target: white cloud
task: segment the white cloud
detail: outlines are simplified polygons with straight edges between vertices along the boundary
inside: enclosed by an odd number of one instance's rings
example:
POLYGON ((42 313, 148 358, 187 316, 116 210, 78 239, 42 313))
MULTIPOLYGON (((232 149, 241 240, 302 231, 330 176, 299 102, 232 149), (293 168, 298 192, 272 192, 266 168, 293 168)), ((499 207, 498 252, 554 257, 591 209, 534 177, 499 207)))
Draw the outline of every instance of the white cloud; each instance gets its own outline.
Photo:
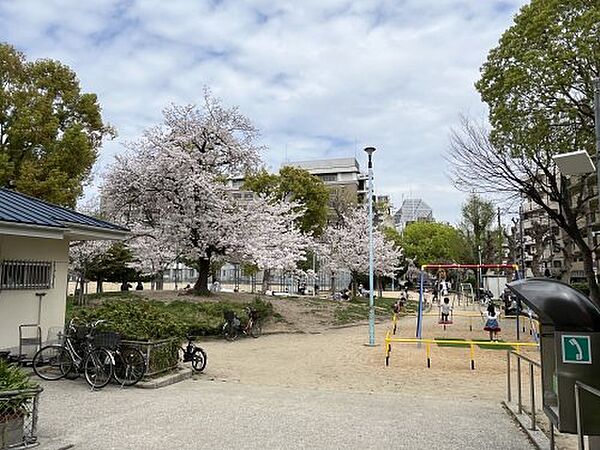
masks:
MULTIPOLYGON (((274 169, 285 160, 356 155, 363 161, 362 147, 376 145, 375 164, 376 186, 381 193, 390 193, 398 207, 403 195, 419 195, 433 207, 436 218, 456 222, 463 196, 449 186, 442 156, 447 147, 449 130, 457 121, 458 112, 467 111, 479 117, 485 113, 473 86, 484 58, 525 0, 383 0, 379 1, 307 0, 302 2, 261 0, 166 1, 158 0, 78 2, 63 0, 0 2, 0 38, 23 50, 29 58, 51 57, 63 61, 76 71, 85 90, 98 93, 106 120, 118 128, 120 141, 133 139, 145 128, 159 121, 162 108, 172 102, 194 104, 206 84, 228 104, 235 104, 257 124, 269 149, 264 160, 274 169)), ((98 164, 106 165, 121 148, 119 141, 106 144, 98 164)))

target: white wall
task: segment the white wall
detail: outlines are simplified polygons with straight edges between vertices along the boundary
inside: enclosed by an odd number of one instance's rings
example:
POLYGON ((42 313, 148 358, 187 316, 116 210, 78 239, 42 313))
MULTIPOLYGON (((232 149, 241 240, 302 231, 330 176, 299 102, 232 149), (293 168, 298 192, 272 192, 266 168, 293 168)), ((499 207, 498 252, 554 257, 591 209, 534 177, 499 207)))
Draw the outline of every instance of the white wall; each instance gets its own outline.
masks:
POLYGON ((43 297, 41 314, 42 340, 47 338, 48 327, 63 326, 65 314, 68 261, 68 240, 62 240, 19 237, 4 235, 0 235, 0 260, 26 260, 49 261, 54 262, 54 285, 52 289, 14 290, 6 290, 0 291, 0 348, 6 348, 17 347, 19 343, 19 324, 36 324, 38 316, 38 299, 35 295, 36 292, 45 292, 47 296, 43 297))

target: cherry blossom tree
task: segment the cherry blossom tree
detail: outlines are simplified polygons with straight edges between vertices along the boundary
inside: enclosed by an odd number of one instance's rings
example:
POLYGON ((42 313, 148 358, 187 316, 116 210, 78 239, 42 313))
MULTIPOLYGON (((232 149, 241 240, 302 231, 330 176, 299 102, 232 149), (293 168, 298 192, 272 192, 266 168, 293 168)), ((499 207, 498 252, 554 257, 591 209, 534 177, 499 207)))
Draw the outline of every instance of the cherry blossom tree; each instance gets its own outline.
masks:
MULTIPOLYGON (((323 243, 319 254, 325 264, 333 273, 341 269, 350 270, 353 282, 353 291, 355 291, 358 276, 368 273, 369 267, 369 220, 366 208, 358 207, 347 212, 343 221, 334 226, 327 228, 323 236, 323 243)), ((374 273, 379 276, 393 276, 394 272, 402 258, 402 251, 391 242, 385 240, 383 232, 375 227, 373 231, 374 265, 374 273)))
POLYGON ((252 200, 239 207, 239 225, 237 229, 238 255, 243 262, 256 265, 259 269, 263 270, 263 280, 262 291, 270 289, 270 276, 272 270, 295 271, 299 262, 305 260, 307 248, 311 243, 311 237, 302 233, 296 223, 297 219, 304 214, 302 205, 298 202, 292 202, 277 199, 271 196, 258 195, 252 200))
MULTIPOLYGON (((233 175, 256 169, 259 162, 259 147, 256 143, 258 132, 247 118, 235 108, 225 108, 205 90, 202 106, 173 106, 165 110, 163 123, 146 131, 141 139, 128 145, 128 152, 117 157, 107 173, 102 191, 108 209, 134 230, 153 230, 154 239, 162 243, 152 249, 160 254, 162 261, 169 260, 174 250, 200 273, 193 289, 199 293, 208 294, 208 277, 212 258, 234 251, 238 246, 236 229, 239 224, 239 216, 225 186, 225 180, 233 175)), ((140 246, 140 259, 149 257, 142 250, 152 248, 151 240, 140 246)))

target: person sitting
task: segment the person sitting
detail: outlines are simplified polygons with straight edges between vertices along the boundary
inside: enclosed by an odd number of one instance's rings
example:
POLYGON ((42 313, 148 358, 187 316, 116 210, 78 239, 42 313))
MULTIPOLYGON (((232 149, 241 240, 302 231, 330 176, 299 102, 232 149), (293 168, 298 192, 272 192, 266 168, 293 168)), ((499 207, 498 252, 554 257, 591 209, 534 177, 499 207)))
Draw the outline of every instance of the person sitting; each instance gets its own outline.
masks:
POLYGON ((496 312, 494 305, 490 303, 486 310, 485 317, 486 322, 485 323, 484 330, 489 332, 490 341, 497 341, 497 335, 501 330, 499 323, 499 319, 500 311, 496 312))
POLYGON ((342 300, 346 301, 350 299, 350 293, 348 289, 344 289, 341 294, 341 300, 342 300))
POLYGON ((440 305, 441 319, 440 323, 446 324, 450 322, 449 317, 450 313, 452 310, 452 308, 449 302, 450 302, 449 298, 444 296, 443 303, 440 305))

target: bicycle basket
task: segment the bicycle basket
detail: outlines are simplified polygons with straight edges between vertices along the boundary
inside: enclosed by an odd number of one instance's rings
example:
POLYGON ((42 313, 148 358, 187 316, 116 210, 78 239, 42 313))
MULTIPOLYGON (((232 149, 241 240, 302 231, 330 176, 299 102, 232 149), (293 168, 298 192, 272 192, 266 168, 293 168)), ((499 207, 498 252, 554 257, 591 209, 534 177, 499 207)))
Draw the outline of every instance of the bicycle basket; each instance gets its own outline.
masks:
POLYGON ((233 321, 235 318, 235 314, 233 311, 229 310, 225 311, 224 312, 224 319, 229 322, 233 322, 233 321))
POLYGON ((99 347, 113 349, 119 346, 121 342, 121 334, 111 331, 99 331, 93 334, 93 344, 95 347, 99 347))
POLYGON ((77 341, 81 341, 84 340, 89 333, 90 332, 90 328, 86 326, 77 326, 75 329, 74 333, 72 333, 71 337, 77 341))

